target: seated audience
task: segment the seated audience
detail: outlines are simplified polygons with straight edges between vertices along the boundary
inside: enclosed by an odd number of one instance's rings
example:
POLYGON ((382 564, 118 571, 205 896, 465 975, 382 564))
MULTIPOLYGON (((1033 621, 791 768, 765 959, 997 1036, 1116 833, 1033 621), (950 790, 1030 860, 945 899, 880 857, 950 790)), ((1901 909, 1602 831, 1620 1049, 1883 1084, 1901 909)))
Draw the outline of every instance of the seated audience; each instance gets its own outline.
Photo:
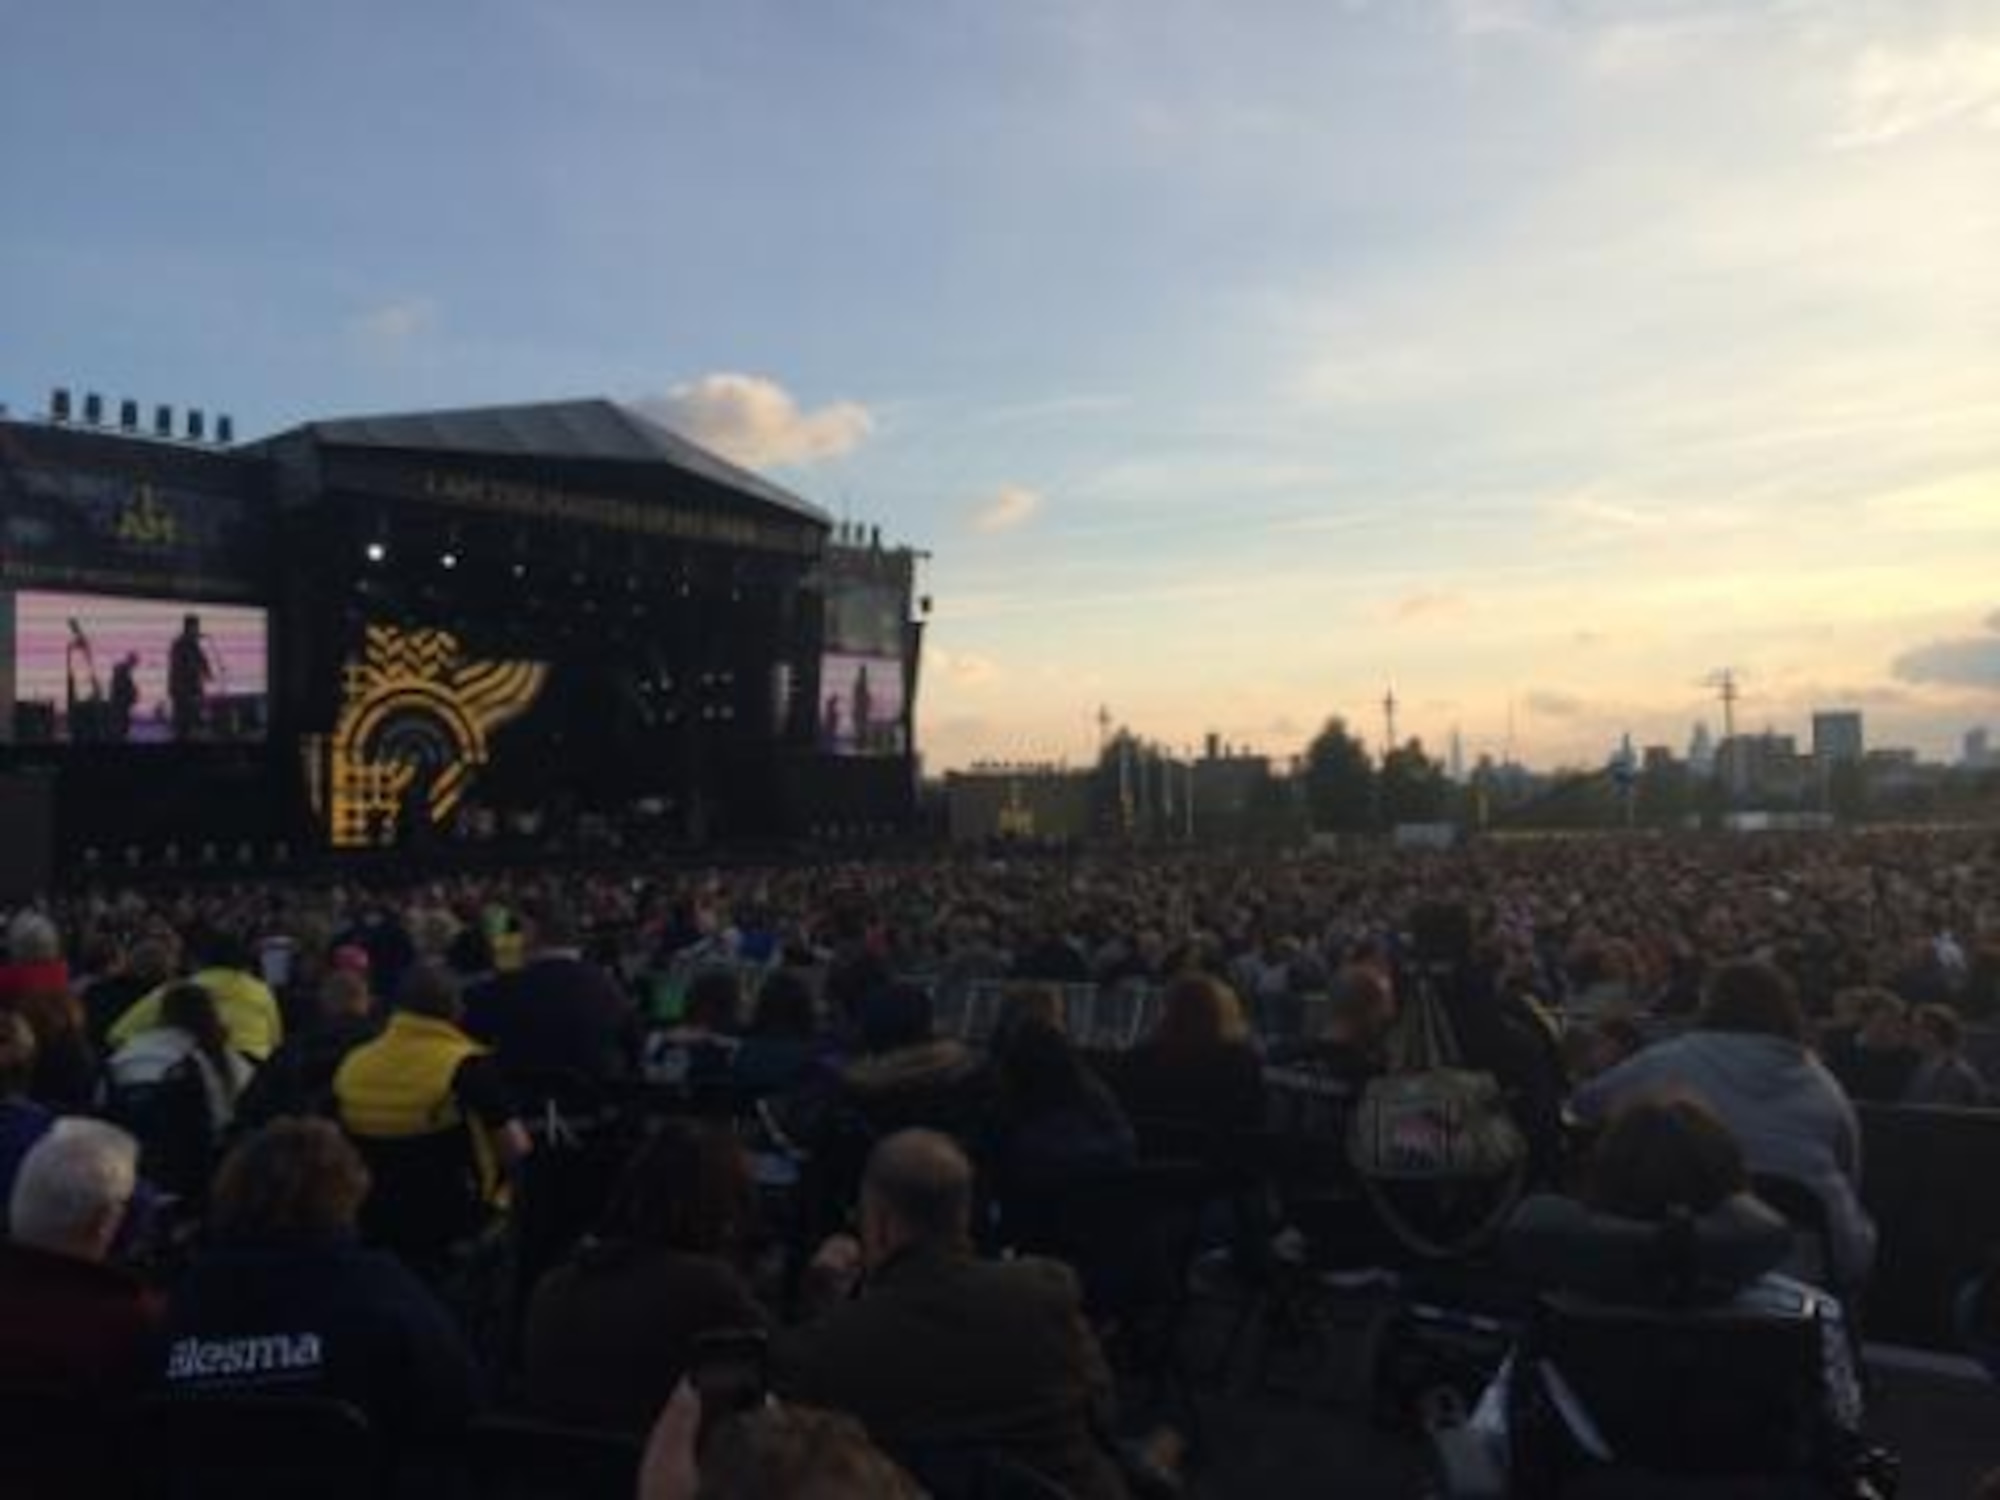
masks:
POLYGON ((1867 988, 1847 991, 1835 997, 1837 1010, 1851 1018, 1851 1024, 1837 1029, 1827 1037, 1823 1055, 1827 1067, 1852 1100, 1875 1103, 1895 1103, 1903 1097, 1920 1058, 1911 1043, 1908 1009, 1903 1000, 1890 990, 1867 988))
POLYGON ((1098 1434, 1113 1398, 1109 1373, 1094 1335, 1084 1320, 1076 1278, 1065 1266, 1035 1258, 989 1263, 975 1257, 968 1237, 974 1174, 955 1144, 932 1132, 912 1131, 883 1140, 870 1157, 861 1196, 859 1241, 841 1235, 822 1247, 813 1267, 822 1294, 838 1299, 820 1317, 780 1337, 773 1350, 774 1386, 782 1397, 851 1411, 887 1450, 920 1470, 926 1459, 1001 1453, 1085 1500, 1116 1500, 1126 1489, 1098 1434))
POLYGON ((468 995, 465 1011, 465 1031, 491 1048, 510 1075, 561 1070, 594 1081, 615 1081, 631 1076, 638 1054, 638 1017, 636 1007, 604 969, 584 958, 581 929, 574 913, 563 903, 545 900, 531 914, 525 931, 526 962, 513 972, 500 974, 468 995))
POLYGON ((258 1393, 326 1396, 351 1402, 392 1438, 447 1433, 461 1427, 481 1403, 481 1377, 464 1340, 440 1304, 396 1259, 357 1242, 357 1213, 370 1188, 368 1172, 352 1146, 326 1121, 283 1119, 247 1138, 226 1157, 214 1185, 206 1246, 169 1297, 161 1378, 167 1392, 186 1397, 258 1393))
POLYGON ((376 1038, 382 1030, 364 970, 336 967, 324 975, 317 988, 316 1005, 310 1025, 288 1037, 257 1072, 241 1102, 237 1115, 245 1126, 254 1128, 282 1115, 332 1115, 335 1109, 334 1079, 342 1063, 359 1046, 376 1038))
POLYGON ((1603 1121, 1626 1103, 1666 1091, 1685 1091, 1713 1110, 1741 1146, 1751 1171, 1790 1179, 1813 1191, 1824 1205, 1832 1236, 1837 1280, 1849 1288, 1864 1279, 1874 1259, 1875 1229, 1859 1199, 1860 1130, 1853 1108, 1837 1082, 1805 1045, 1806 1024, 1789 978, 1767 962, 1749 960, 1723 965, 1714 975, 1695 1030, 1649 1048, 1582 1087, 1573 1095, 1572 1110, 1585 1122, 1603 1121))
POLYGON ((30 1097, 36 1049, 35 1036, 25 1020, 17 1014, 0 1009, 0 1230, 5 1228, 4 1207, 9 1200, 21 1164, 30 1149, 44 1137, 57 1118, 55 1112, 30 1097))
MULTIPOLYGON (((189 981, 210 992, 226 1032, 230 1049, 260 1063, 283 1040, 281 1010, 269 987, 250 971, 251 958, 242 941, 216 928, 199 931, 189 946, 197 967, 189 981)), ((163 986, 135 1003, 109 1028, 108 1044, 117 1048, 158 1023, 167 988, 163 986)))
POLYGON ((820 1065, 824 1054, 811 990, 796 970, 780 969, 772 972, 762 983, 749 1029, 734 1054, 732 1068, 734 1082, 746 1093, 757 1097, 786 1094, 806 1084, 820 1065))
MULTIPOLYGON (((1661 1223, 1679 1214, 1698 1219, 1751 1189, 1743 1153, 1721 1118, 1694 1099, 1658 1097, 1638 1100, 1617 1112, 1592 1152, 1585 1174, 1583 1200, 1595 1213, 1648 1223, 1661 1223)), ((1727 1305, 1739 1311, 1782 1317, 1814 1316, 1819 1324, 1827 1419, 1837 1431, 1858 1436, 1862 1415, 1862 1398, 1840 1304, 1825 1292, 1777 1274, 1767 1274, 1726 1293, 1727 1305)), ((1507 1453, 1510 1385, 1522 1376, 1510 1357, 1474 1412, 1471 1425, 1491 1441, 1504 1461, 1507 1453)), ((1551 1398, 1571 1428, 1571 1437, 1588 1452, 1604 1446, 1589 1417, 1590 1390, 1565 1393, 1551 1398)))
POLYGON ((1350 1108, 1368 1081, 1386 1070, 1385 1043, 1399 1013, 1389 977, 1378 968, 1350 965, 1335 977, 1316 1035, 1273 1048, 1264 1076, 1271 1128, 1314 1136, 1339 1138, 1346 1125, 1350 1108))
POLYGON ((1964 1028, 1956 1010, 1944 1004, 1921 1005, 1913 1015, 1910 1033, 1919 1060, 1909 1078, 1901 1102, 1921 1106, 1976 1108, 1986 1104, 1990 1095, 1985 1079, 1964 1053, 1964 1028))
POLYGON ((0 960, 0 1006, 8 1006, 24 995, 52 991, 68 992, 71 980, 68 966, 64 959, 60 934, 54 922, 41 912, 24 909, 13 917, 6 928, 4 960, 0 960))
POLYGON ((918 985, 897 983, 864 999, 859 1020, 862 1055, 849 1061, 840 1074, 844 1100, 886 1128, 919 1123, 969 1127, 976 1105, 969 1092, 978 1071, 977 1059, 961 1041, 933 1036, 934 1015, 930 996, 918 985))
POLYGON ((1002 1205, 1089 1174, 1131 1165, 1138 1153, 1132 1126, 1108 1088, 1092 1073, 1059 1030, 1036 1020, 1015 1025, 994 1062, 996 1109, 993 1169, 1002 1205))
POLYGON ((702 1333, 761 1326, 765 1320, 744 1275, 755 1226, 756 1202, 749 1161, 737 1138, 723 1130, 675 1119, 641 1149, 623 1172, 598 1230, 537 1285, 527 1314, 524 1352, 526 1401, 539 1417, 594 1428, 643 1433, 686 1373, 693 1344, 702 1333))
POLYGON ((9 1236, 0 1243, 0 1384, 110 1399, 135 1393, 145 1381, 145 1361, 158 1330, 159 1303, 140 1279, 107 1260, 137 1188, 137 1142, 116 1127, 91 1119, 57 1120, 26 1153, 15 1178, 8 1208, 9 1236))
POLYGON ((1123 1101, 1135 1120, 1176 1122, 1221 1132, 1262 1125, 1266 1107, 1262 1063, 1250 1043, 1242 1008, 1234 992, 1222 982, 1204 974, 1185 974, 1169 983, 1162 997, 1160 1019, 1151 1037, 1129 1058, 1120 1078, 1123 1101))
POLYGON ((509 1196, 507 1168, 530 1152, 531 1144, 492 1053, 461 1030, 462 1004, 456 979, 436 965, 417 965, 408 971, 399 990, 394 1011, 381 1035, 350 1050, 334 1074, 335 1110, 343 1127, 360 1142, 408 1142, 461 1134, 465 1137, 478 1203, 465 1205, 468 1216, 503 1207, 509 1196))
POLYGON ((680 1022, 648 1037, 644 1048, 646 1074, 650 1081, 696 1088, 716 1086, 729 1080, 738 1048, 742 988, 734 969, 710 968, 697 973, 686 989, 680 1022))
POLYGON ((875 1446, 852 1417, 806 1406, 773 1403, 723 1422, 698 1452, 703 1413, 700 1399, 683 1383, 652 1425, 640 1475, 639 1500, 922 1500, 923 1490, 875 1446))
POLYGON ((151 1025, 130 1035, 110 1060, 108 1070, 115 1097, 129 1097, 138 1090, 155 1090, 187 1075, 198 1079, 205 1103, 209 1139, 216 1142, 232 1124, 240 1097, 254 1075, 251 1063, 233 1047, 211 992, 196 983, 170 985, 162 997, 151 1025))
POLYGON ((85 1013, 86 1031, 93 1046, 103 1048, 110 1028, 139 1000, 168 984, 174 978, 174 947, 162 937, 148 936, 115 951, 108 966, 84 989, 81 998, 85 1013))

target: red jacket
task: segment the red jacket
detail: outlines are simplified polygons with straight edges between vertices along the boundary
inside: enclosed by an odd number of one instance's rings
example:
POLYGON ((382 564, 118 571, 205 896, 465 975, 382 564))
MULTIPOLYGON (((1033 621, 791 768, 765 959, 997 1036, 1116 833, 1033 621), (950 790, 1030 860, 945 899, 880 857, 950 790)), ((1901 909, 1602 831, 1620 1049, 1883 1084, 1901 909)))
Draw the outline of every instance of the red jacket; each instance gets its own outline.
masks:
POLYGON ((59 959, 45 962, 0 964, 0 1006, 26 995, 69 991, 70 977, 66 962, 59 959))

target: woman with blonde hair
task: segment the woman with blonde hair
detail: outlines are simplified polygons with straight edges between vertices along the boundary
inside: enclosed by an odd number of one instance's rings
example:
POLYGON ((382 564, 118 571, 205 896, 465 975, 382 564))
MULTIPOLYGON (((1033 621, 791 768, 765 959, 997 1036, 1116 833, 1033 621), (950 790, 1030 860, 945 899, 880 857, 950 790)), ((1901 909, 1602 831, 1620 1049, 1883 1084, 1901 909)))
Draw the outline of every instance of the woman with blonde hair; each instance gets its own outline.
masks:
POLYGON ((1127 1060, 1121 1093, 1134 1121, 1156 1121, 1223 1132, 1260 1126, 1266 1111, 1262 1061, 1250 1041, 1242 1005, 1234 990, 1209 974, 1187 973, 1170 981, 1162 995, 1160 1017, 1150 1038, 1127 1060))

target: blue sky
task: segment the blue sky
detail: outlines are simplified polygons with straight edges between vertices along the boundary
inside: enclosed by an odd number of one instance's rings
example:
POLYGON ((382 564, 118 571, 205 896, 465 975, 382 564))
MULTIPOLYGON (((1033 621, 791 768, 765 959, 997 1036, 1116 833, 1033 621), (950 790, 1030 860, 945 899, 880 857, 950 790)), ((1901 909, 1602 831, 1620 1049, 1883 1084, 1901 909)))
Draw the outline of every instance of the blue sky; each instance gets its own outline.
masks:
POLYGON ((0 4, 0 398, 30 409, 53 382, 232 410, 252 433, 308 415, 596 393, 636 400, 818 500, 931 550, 937 603, 921 736, 934 762, 1085 754, 1099 704, 1177 744, 1208 731, 1286 752, 1335 710, 1371 729, 1390 681, 1413 731, 1551 761, 1596 758, 1621 734, 1684 743, 1714 666, 1743 671, 1748 720, 1798 729, 1812 705, 1864 707, 1876 737, 1947 751, 1963 728, 2000 713, 2000 13, 1987 3, 1766 0, 1009 0, 732 0, 728 3, 0 4))

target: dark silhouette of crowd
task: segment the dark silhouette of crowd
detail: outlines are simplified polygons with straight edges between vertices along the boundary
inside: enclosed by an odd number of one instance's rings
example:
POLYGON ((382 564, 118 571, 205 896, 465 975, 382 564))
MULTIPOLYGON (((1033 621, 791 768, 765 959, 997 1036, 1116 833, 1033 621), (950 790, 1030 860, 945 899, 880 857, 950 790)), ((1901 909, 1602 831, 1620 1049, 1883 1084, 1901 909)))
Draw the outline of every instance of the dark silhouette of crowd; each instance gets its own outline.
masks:
MULTIPOLYGON (((1876 1259, 1855 1103, 1966 1110, 1988 1098, 1967 1038, 2000 1010, 2000 848, 1988 837, 1931 833, 1801 839, 1541 842, 1439 853, 1143 854, 726 868, 484 872, 404 884, 299 881, 82 891, 11 916, 0 983, 0 1389, 88 1408, 107 1424, 181 1403, 320 1402, 359 1425, 382 1473, 466 1473, 482 1443, 612 1455, 649 1495, 1171 1495, 1201 1422, 1182 1344, 1198 1298, 1273 1327, 1358 1267, 1407 1287, 1466 1266, 1514 1268, 1507 1246, 1599 1237, 1607 1265, 1635 1244, 1663 1316, 1810 1323, 1822 1451, 1797 1459, 1836 1494, 1872 1493, 1854 1323, 1876 1259)), ((1553 1251, 1518 1276, 1516 1331, 1464 1388, 1469 1434, 1499 1467, 1549 1463, 1528 1408, 1552 1390, 1541 1303, 1571 1263, 1553 1251)), ((1615 1465, 1616 1405, 1558 1393, 1569 1462, 1615 1465)), ((48 1493, 118 1492, 110 1469, 68 1472, 59 1458, 35 1480, 48 1493)))

